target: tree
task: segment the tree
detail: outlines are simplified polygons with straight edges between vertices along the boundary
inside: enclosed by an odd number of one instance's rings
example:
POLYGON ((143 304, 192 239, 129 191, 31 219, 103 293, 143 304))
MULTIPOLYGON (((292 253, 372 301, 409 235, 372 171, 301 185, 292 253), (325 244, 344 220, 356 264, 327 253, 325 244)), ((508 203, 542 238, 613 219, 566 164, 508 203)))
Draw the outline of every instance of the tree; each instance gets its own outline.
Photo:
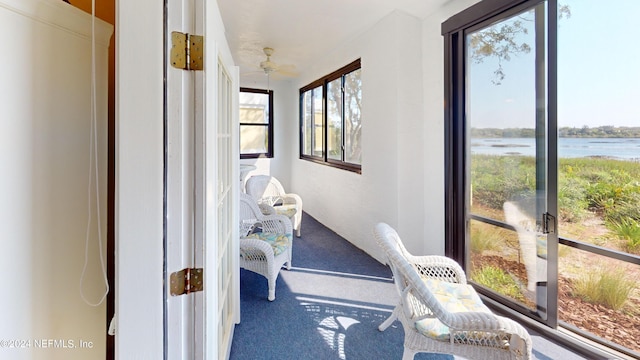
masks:
MULTIPOLYGON (((482 63, 486 58, 495 57, 498 62, 498 67, 494 72, 495 77, 492 83, 499 86, 506 76, 503 67, 503 62, 509 62, 512 56, 529 53, 531 50, 531 46, 523 40, 529 32, 529 28, 528 23, 535 22, 535 10, 532 9, 520 15, 493 25, 479 31, 475 32, 469 36, 469 41, 470 59, 477 64, 482 63)), ((571 12, 569 5, 558 5, 558 15, 559 19, 570 18, 571 12)))

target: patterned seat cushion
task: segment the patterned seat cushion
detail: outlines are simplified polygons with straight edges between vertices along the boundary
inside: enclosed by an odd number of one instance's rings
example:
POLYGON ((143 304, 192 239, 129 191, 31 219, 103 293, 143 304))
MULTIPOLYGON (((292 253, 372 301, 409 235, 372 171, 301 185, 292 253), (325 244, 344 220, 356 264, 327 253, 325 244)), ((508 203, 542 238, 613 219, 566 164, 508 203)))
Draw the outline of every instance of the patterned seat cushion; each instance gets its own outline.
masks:
POLYGON ((275 209, 277 214, 284 215, 290 218, 294 216, 297 212, 295 203, 292 205, 287 205, 275 206, 274 209, 275 209))
POLYGON ((265 241, 270 244, 276 256, 284 252, 288 248, 291 241, 291 236, 287 234, 280 234, 259 232, 247 235, 246 238, 259 239, 265 241))
MULTIPOLYGON (((464 284, 451 283, 433 279, 424 279, 425 284, 447 311, 454 313, 457 312, 491 312, 482 302, 479 296, 472 286, 464 284)), ((446 341, 450 341, 450 332, 448 327, 435 318, 428 318, 416 322, 416 329, 424 335, 439 340, 446 341)))

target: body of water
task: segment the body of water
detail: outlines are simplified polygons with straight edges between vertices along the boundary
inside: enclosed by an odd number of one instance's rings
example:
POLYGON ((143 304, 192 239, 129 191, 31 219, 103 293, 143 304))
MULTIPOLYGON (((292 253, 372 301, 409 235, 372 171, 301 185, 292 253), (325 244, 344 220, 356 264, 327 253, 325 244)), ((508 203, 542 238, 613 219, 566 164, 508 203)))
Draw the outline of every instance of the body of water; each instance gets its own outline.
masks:
MULTIPOLYGON (((558 138, 558 152, 560 158, 602 157, 626 160, 631 160, 640 161, 640 138, 558 138)), ((535 138, 475 138, 471 140, 471 154, 509 155, 516 155, 535 156, 535 138)))

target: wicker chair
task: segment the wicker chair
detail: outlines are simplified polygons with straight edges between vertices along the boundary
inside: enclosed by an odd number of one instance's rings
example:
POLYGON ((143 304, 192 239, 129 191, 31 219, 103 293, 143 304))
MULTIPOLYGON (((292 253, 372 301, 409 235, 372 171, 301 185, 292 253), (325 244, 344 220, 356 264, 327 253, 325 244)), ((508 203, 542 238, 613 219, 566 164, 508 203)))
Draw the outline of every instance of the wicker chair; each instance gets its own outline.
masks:
POLYGON ((395 230, 385 223, 375 225, 374 234, 377 242, 385 251, 400 297, 400 303, 394 312, 403 325, 405 335, 403 360, 412 360, 417 352, 425 352, 450 354, 472 359, 531 359, 532 344, 530 336, 522 326, 512 320, 494 315, 482 302, 471 286, 466 283, 466 278, 458 265, 449 259, 439 256, 413 257, 407 252, 395 230))
POLYGON ((302 200, 299 195, 286 192, 281 184, 275 177, 264 175, 255 175, 246 180, 246 192, 254 198, 259 204, 266 204, 274 207, 278 213, 287 215, 287 213, 296 211, 292 218, 293 226, 297 237, 301 237, 302 200))
POLYGON ((246 194, 240 193, 240 238, 239 242, 240 252, 240 267, 266 277, 268 281, 268 300, 272 302, 275 298, 275 290, 276 280, 282 267, 286 265, 287 270, 291 268, 292 250, 292 225, 290 219, 283 215, 272 214, 264 216, 265 207, 261 208, 252 197, 246 194))

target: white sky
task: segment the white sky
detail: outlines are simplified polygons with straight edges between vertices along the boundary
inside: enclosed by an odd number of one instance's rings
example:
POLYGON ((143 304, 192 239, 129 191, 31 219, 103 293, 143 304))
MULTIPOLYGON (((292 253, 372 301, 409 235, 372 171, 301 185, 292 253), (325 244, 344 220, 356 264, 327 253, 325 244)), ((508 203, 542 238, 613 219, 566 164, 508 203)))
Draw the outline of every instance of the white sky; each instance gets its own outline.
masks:
MULTIPOLYGON (((569 5, 572 17, 559 20, 558 49, 558 126, 580 127, 584 126, 595 127, 604 125, 625 126, 640 126, 640 50, 635 33, 640 12, 640 0, 599 1, 595 0, 560 0, 561 4, 569 5)), ((487 59, 481 64, 473 64, 470 77, 469 115, 472 127, 521 127, 532 128, 535 116, 533 31, 531 31, 526 40, 532 47, 532 51, 525 55, 515 56, 503 65, 506 76, 501 85, 493 85, 491 81, 498 62, 494 59, 487 59)), ((533 29, 533 23, 528 24, 533 29)))

